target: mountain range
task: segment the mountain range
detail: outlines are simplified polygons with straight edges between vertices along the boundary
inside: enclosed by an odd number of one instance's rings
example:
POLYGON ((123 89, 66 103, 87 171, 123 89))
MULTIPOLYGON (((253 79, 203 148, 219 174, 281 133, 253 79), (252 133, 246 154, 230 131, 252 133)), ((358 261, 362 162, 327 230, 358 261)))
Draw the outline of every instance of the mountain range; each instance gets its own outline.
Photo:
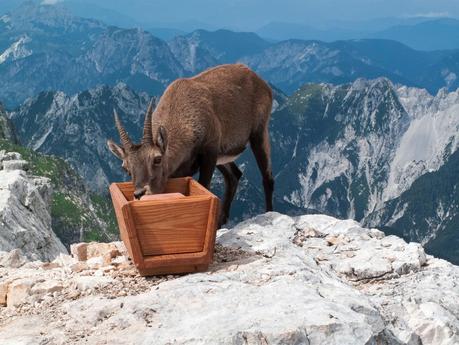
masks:
POLYGON ((140 29, 122 29, 106 25, 98 21, 74 16, 67 8, 60 4, 52 5, 38 5, 33 2, 26 2, 14 11, 0 18, 0 79, 2 86, 0 90, 0 98, 10 105, 17 105, 27 98, 45 90, 58 90, 71 93, 81 91, 102 84, 115 84, 122 79, 138 90, 146 89, 151 93, 160 93, 168 83, 177 77, 184 74, 184 70, 172 54, 165 42, 140 29))
POLYGON ((459 20, 451 18, 438 18, 433 20, 425 21, 412 25, 400 24, 366 36, 369 38, 375 38, 397 40, 415 49, 430 51, 434 50, 457 49, 459 48, 459 20))
MULTIPOLYGON (((277 210, 291 214, 319 212, 345 218, 353 218, 368 226, 381 228, 413 241, 419 241, 438 255, 453 261, 458 260, 456 230, 459 225, 456 189, 456 176, 459 139, 459 91, 449 92, 444 89, 432 96, 422 89, 396 85, 384 77, 373 80, 359 79, 352 83, 336 86, 329 84, 306 84, 289 97, 275 90, 275 108, 270 125, 273 165, 276 182, 275 205, 277 210)), ((144 113, 149 99, 145 93, 138 94, 123 83, 113 87, 104 86, 73 95, 45 92, 28 101, 9 115, 23 144, 38 151, 63 157, 80 173, 93 190, 104 194, 110 181, 119 181, 127 178, 120 167, 120 162, 108 152, 105 142, 106 138, 119 139, 112 118, 112 108, 117 108, 130 135, 137 140, 141 133, 144 113)), ((237 221, 261 212, 264 208, 260 177, 251 152, 247 150, 237 161, 244 173, 232 211, 232 220, 237 221)), ((213 187, 216 194, 222 195, 223 180, 217 173, 213 187)))
POLYGON ((119 161, 107 150, 106 145, 107 138, 118 139, 118 133, 114 125, 113 114, 113 108, 117 111, 126 124, 126 128, 134 139, 139 136, 143 125, 144 117, 150 98, 146 93, 137 93, 128 88, 125 84, 118 84, 114 87, 102 86, 72 95, 68 95, 62 92, 56 92, 46 91, 33 98, 28 99, 23 105, 9 115, 23 144, 37 151, 47 154, 51 154, 63 157, 74 166, 80 175, 86 179, 88 185, 94 190, 102 194, 106 192, 109 181, 115 181, 126 178, 125 174, 121 171, 119 161))
POLYGON ((179 36, 168 42, 174 55, 188 73, 194 74, 217 64, 239 61, 245 63, 266 79, 286 92, 290 94, 307 82, 326 82, 336 84, 351 82, 359 78, 373 79, 379 77, 385 77, 405 85, 425 88, 434 94, 443 86, 453 90, 458 87, 459 66, 457 64, 459 51, 440 51, 428 52, 415 50, 401 43, 392 40, 366 39, 339 41, 328 43, 319 41, 289 40, 273 43, 268 42, 253 33, 241 33, 224 30, 211 31, 199 30, 183 36, 179 36))
POLYGON ((405 85, 425 88, 435 94, 442 86, 453 90, 458 87, 459 66, 457 62, 459 50, 426 52, 415 50, 395 41, 372 39, 341 41, 329 43, 319 41, 289 40, 274 43, 263 39, 253 33, 234 32, 227 30, 208 31, 198 30, 166 42, 141 29, 124 29, 108 25, 100 21, 76 16, 62 3, 47 5, 29 1, 0 18, 0 99, 10 108, 18 106, 26 99, 46 90, 62 91, 71 95, 104 84, 113 86, 122 81, 135 90, 147 92, 151 95, 160 95, 166 86, 176 78, 192 75, 216 64, 240 61, 246 63, 270 82, 290 94, 307 82, 347 83, 362 78, 386 77, 405 85))
MULTIPOLYGON (((287 207, 294 215, 298 210, 318 212, 357 220, 367 226, 384 229, 386 233, 396 234, 410 241, 421 242, 431 253, 457 263, 459 259, 459 214, 457 188, 459 129, 459 91, 447 92, 444 88, 434 97, 425 90, 411 87, 399 86, 384 78, 372 80, 358 80, 352 83, 336 86, 328 84, 307 84, 290 96, 272 115, 270 132, 272 145, 273 168, 276 182, 276 207, 284 211, 287 207)), ((238 202, 243 204, 239 209, 254 209, 257 213, 263 210, 262 202, 256 208, 244 194, 245 186, 256 187, 261 195, 259 174, 252 156, 247 151, 238 162, 243 168, 244 176, 238 202)), ((242 215, 235 214, 236 219, 242 215)))
MULTIPOLYGON (((409 240, 422 242, 430 252, 459 263, 457 230, 459 226, 456 176, 458 157, 459 99, 457 75, 459 71, 459 51, 417 51, 395 41, 369 39, 332 42, 289 40, 275 43, 264 40, 255 34, 218 30, 214 32, 199 30, 166 42, 141 29, 123 29, 106 25, 99 21, 75 17, 62 6, 41 6, 28 2, 23 8, 0 18, 0 97, 11 106, 8 117, 21 144, 42 154, 60 156, 74 168, 90 188, 85 193, 105 194, 109 182, 127 179, 118 162, 106 149, 106 138, 119 139, 113 121, 112 109, 117 109, 132 137, 138 138, 149 99, 153 95, 160 95, 169 82, 178 77, 192 75, 217 64, 239 61, 245 62, 271 83, 276 95, 271 123, 273 166, 276 179, 275 205, 277 210, 290 214, 320 212, 343 218, 353 218, 368 226, 381 228, 409 240)), ((240 220, 264 211, 260 178, 252 154, 248 151, 237 161, 244 173, 232 211, 232 221, 240 220)), ((222 179, 217 173, 213 189, 221 195, 222 179)), ((0 132, 10 125, 3 119, 0 123, 0 132)))
POLYGON ((455 49, 459 49, 459 40, 457 39, 459 32, 459 20, 452 18, 431 18, 416 17, 412 18, 405 18, 381 20, 373 23, 337 23, 335 27, 324 29, 318 29, 309 25, 278 22, 272 22, 264 26, 255 32, 263 38, 279 41, 292 39, 311 40, 318 40, 328 42, 340 40, 363 39, 379 39, 396 40, 414 49, 428 51, 455 49))

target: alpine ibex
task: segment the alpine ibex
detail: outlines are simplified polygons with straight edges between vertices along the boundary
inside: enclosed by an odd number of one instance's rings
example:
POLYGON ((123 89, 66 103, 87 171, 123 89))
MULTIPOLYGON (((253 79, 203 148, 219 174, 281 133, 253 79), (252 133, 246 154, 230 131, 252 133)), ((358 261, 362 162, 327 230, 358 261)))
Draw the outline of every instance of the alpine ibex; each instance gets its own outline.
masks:
POLYGON ((191 78, 178 79, 168 86, 154 111, 153 101, 147 110, 141 144, 133 144, 115 112, 115 122, 121 138, 122 147, 109 140, 107 144, 110 150, 123 161, 122 166, 132 178, 135 188, 134 197, 139 198, 145 194, 163 193, 168 177, 179 177, 190 176, 199 171, 199 181, 204 187, 209 188, 215 167, 224 175, 226 188, 220 216, 219 225, 225 224, 229 216, 230 207, 242 173, 234 162, 249 142, 262 175, 267 212, 273 209, 272 203, 274 183, 271 167, 269 135, 268 128, 272 104, 272 92, 269 86, 254 72, 243 64, 228 64, 209 69, 191 78))

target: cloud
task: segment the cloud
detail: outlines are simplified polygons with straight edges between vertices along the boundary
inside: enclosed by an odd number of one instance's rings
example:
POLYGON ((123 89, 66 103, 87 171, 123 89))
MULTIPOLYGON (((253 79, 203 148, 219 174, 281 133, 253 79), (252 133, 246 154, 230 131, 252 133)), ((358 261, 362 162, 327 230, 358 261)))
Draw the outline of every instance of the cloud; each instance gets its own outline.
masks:
POLYGON ((451 14, 448 12, 428 12, 426 13, 420 13, 409 15, 408 15, 405 17, 412 18, 432 18, 447 17, 451 17, 451 14))

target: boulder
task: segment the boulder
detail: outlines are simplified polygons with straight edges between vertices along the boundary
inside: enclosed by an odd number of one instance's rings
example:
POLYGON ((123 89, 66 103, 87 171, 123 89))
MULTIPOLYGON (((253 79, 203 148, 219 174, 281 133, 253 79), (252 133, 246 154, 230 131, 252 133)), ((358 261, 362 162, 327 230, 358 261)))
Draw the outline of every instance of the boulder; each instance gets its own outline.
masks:
POLYGON ((28 170, 28 162, 24 160, 7 160, 2 162, 3 166, 3 170, 7 171, 16 170, 24 170, 24 171, 28 170))
MULTIPOLYGON (((102 259, 113 248, 110 244, 93 247, 98 255, 83 261, 64 255, 54 263, 59 267, 33 269, 30 263, 16 269, 0 267, 0 274, 15 286, 14 306, 0 309, 0 338, 9 342, 66 344, 101 343, 130 344, 305 344, 356 345, 363 344, 456 345, 459 341, 459 268, 445 261, 426 255, 420 245, 406 242, 394 236, 386 236, 378 230, 363 228, 356 222, 319 215, 311 215, 294 218, 276 213, 268 213, 242 223, 233 228, 219 230, 214 263, 208 272, 185 275, 145 278, 136 274, 133 265, 121 254, 111 259, 111 264, 104 263, 102 259), (102 267, 90 267, 97 259, 102 267), (78 270, 67 269, 78 264, 78 270), (26 325, 28 330, 17 332, 26 325), (130 270, 121 267, 130 264, 130 270)), ((7 305, 10 298, 8 286, 7 305)))
POLYGON ((27 259, 22 253, 23 252, 19 249, 15 249, 8 252, 0 252, 0 267, 13 268, 18 268, 25 264, 28 260, 27 259))
POLYGON ((31 293, 30 292, 33 285, 34 284, 33 280, 26 278, 16 280, 12 282, 8 285, 7 298, 7 306, 19 306, 26 303, 31 293))
POLYGON ((52 190, 49 178, 31 176, 23 170, 26 165, 18 153, 6 153, 2 151, 0 157, 3 168, 0 172, 0 250, 7 251, 18 248, 31 260, 52 260, 60 253, 67 253, 65 247, 53 232, 51 226, 50 206, 52 190))

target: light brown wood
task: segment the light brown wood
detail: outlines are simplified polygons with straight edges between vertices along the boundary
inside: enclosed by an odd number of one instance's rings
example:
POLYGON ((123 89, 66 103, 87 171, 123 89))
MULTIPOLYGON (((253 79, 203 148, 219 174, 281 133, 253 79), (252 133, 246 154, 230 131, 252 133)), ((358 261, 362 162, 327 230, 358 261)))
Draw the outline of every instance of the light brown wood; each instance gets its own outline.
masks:
POLYGON ((158 200, 133 200, 134 186, 130 183, 115 183, 110 186, 110 191, 120 231, 121 238, 125 244, 131 257, 139 271, 143 275, 195 272, 205 270, 212 261, 215 241, 219 199, 214 195, 190 177, 185 178, 170 179, 167 186, 166 193, 182 193, 186 197, 178 198, 165 198, 158 200))
POLYGON ((205 234, 206 233, 210 201, 210 197, 204 197, 200 199, 186 197, 169 202, 156 201, 140 202, 132 205, 132 211, 135 221, 135 225, 142 249, 143 255, 155 255, 179 253, 198 252, 203 250, 205 234))
POLYGON ((186 197, 181 193, 165 193, 163 194, 145 195, 144 195, 139 199, 143 201, 148 200, 160 200, 174 198, 174 199, 186 197))

